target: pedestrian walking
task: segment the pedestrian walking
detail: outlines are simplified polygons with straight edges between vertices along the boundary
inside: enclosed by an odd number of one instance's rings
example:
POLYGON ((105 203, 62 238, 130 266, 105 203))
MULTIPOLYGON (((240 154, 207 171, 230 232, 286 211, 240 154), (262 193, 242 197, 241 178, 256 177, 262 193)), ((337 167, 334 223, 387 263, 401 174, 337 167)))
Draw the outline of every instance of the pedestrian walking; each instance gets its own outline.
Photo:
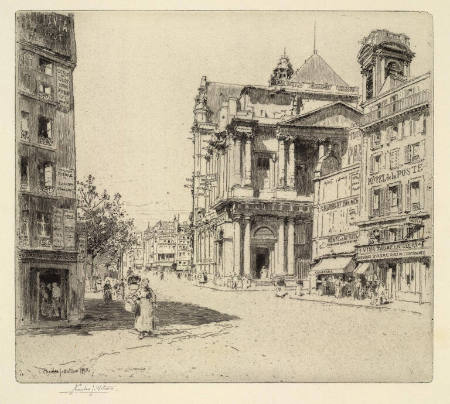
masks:
POLYGON ((135 328, 139 333, 139 339, 143 339, 145 335, 150 336, 156 328, 156 320, 154 311, 156 307, 156 295, 150 287, 147 279, 144 279, 138 292, 135 301, 135 328))

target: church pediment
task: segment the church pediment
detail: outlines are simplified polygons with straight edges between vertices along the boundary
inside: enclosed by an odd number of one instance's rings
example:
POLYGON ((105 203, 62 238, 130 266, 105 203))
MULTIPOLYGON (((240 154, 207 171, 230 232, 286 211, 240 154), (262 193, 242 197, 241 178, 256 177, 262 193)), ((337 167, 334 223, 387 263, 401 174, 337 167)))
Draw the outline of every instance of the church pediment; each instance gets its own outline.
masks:
POLYGON ((362 113, 357 109, 343 102, 339 102, 330 104, 307 113, 301 114, 282 123, 294 126, 303 126, 334 127, 351 127, 360 120, 362 113))

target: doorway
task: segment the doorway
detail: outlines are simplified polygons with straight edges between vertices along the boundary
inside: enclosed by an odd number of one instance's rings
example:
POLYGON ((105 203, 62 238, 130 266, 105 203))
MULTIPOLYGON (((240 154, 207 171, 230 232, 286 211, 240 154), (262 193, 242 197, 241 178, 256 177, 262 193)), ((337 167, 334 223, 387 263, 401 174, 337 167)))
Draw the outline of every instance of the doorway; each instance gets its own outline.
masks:
POLYGON ((269 248, 265 248, 259 247, 255 249, 255 278, 257 279, 261 279, 262 275, 262 270, 264 266, 268 271, 269 267, 269 255, 270 253, 269 248))
POLYGON ((38 294, 38 317, 40 321, 55 321, 67 319, 67 270, 41 269, 38 274, 37 284, 39 293, 38 294))

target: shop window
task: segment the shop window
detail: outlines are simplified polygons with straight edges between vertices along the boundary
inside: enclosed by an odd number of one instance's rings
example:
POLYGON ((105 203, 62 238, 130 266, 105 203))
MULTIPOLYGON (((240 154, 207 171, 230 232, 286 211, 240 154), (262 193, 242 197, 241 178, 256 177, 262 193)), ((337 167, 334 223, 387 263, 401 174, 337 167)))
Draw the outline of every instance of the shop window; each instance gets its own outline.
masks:
POLYGON ((395 149, 390 152, 390 168, 393 169, 398 168, 399 164, 399 149, 395 149))
POLYGON ((400 288, 402 292, 409 292, 413 293, 418 292, 417 278, 418 272, 418 264, 413 262, 409 263, 403 263, 401 273, 400 288))
POLYGON ((39 60, 39 70, 47 75, 52 76, 53 74, 53 63, 47 59, 41 58, 39 60))
POLYGON ((52 120, 42 116, 40 116, 38 120, 38 137, 39 143, 47 145, 53 145, 52 120))
POLYGON ((29 126, 29 118, 30 114, 29 113, 25 111, 21 111, 21 139, 25 140, 29 140, 30 139, 29 126))
POLYGON ((29 185, 29 169, 28 158, 22 156, 20 159, 20 168, 21 184, 21 188, 24 189, 28 189, 29 185))
POLYGON ((37 212, 37 232, 39 237, 47 238, 50 237, 50 215, 49 213, 41 212, 37 212))
POLYGON ((419 210, 420 208, 420 183, 419 181, 415 181, 410 183, 410 189, 411 205, 411 209, 414 210, 419 210))

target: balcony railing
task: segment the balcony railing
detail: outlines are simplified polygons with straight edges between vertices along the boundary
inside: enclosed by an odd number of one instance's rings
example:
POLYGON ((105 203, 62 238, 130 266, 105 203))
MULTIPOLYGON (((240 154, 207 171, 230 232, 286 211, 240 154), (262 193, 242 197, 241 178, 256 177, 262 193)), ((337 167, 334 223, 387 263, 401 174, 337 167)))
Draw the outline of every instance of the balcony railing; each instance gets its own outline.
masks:
POLYGON ((51 137, 39 136, 38 137, 38 143, 44 145, 49 146, 53 146, 54 142, 52 138, 51 137))
POLYGON ((364 115, 362 119, 362 125, 367 125, 371 123, 385 118, 399 112, 404 111, 414 106, 422 104, 428 102, 430 98, 430 90, 423 90, 423 91, 413 94, 393 102, 382 107, 376 110, 370 112, 364 115))

